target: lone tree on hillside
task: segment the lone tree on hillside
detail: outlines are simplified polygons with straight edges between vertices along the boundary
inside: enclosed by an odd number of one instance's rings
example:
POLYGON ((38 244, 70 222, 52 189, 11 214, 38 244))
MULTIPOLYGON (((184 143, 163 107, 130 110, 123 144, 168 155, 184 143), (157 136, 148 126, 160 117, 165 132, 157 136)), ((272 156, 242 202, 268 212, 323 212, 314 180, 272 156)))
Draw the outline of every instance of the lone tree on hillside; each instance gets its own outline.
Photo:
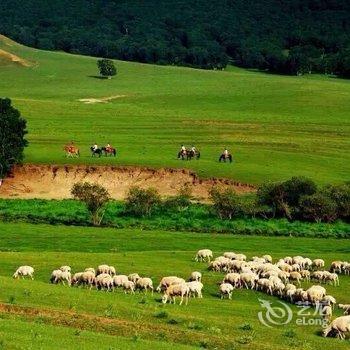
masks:
POLYGON ((82 183, 77 183, 72 187, 71 192, 74 198, 79 200, 83 202, 86 206, 90 214, 92 222, 94 226, 100 226, 105 210, 106 204, 110 201, 110 196, 107 190, 103 186, 96 184, 91 184, 87 182, 82 183))
POLYGON ((115 66, 113 61, 108 59, 100 59, 102 60, 98 60, 97 63, 100 73, 103 77, 108 77, 106 78, 110 79, 117 74, 117 70, 115 66))
POLYGON ((0 98, 0 180, 7 175, 13 165, 21 163, 23 159, 23 152, 28 143, 24 137, 27 133, 26 128, 26 120, 21 117, 20 112, 11 105, 11 100, 8 98, 0 98))

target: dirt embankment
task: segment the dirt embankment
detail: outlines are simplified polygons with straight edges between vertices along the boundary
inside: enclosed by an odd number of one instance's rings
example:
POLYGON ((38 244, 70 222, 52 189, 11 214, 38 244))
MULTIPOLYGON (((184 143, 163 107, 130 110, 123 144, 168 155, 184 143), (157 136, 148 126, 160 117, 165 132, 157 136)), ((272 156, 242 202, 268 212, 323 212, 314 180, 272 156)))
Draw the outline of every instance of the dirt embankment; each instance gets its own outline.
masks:
POLYGON ((70 190, 73 184, 77 182, 85 181, 93 183, 97 183, 107 188, 113 198, 118 199, 123 199, 130 187, 137 186, 144 188, 154 187, 164 196, 171 195, 175 195, 181 187, 185 184, 192 190, 192 195, 201 200, 207 200, 209 190, 214 186, 218 186, 226 188, 231 187, 238 193, 243 193, 254 192, 255 188, 251 185, 243 184, 231 180, 221 179, 199 179, 197 175, 189 170, 179 169, 155 169, 136 167, 102 166, 73 166, 33 165, 18 166, 14 168, 12 176, 5 179, 0 189, 0 198, 14 198, 29 199, 33 198, 44 199, 63 199, 70 198, 70 190))

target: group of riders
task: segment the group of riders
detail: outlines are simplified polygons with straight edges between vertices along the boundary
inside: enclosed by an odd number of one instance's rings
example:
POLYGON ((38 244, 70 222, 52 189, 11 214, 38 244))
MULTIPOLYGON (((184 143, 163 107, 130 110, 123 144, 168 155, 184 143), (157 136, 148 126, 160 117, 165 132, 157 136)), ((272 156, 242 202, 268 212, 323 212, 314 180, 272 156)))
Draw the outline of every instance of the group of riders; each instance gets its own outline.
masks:
MULTIPOLYGON (((109 156, 116 156, 117 150, 108 143, 107 145, 103 147, 99 147, 97 143, 95 143, 90 147, 91 155, 95 157, 101 157, 102 155, 109 156)), ((80 155, 80 151, 78 147, 77 148, 72 140, 70 143, 64 146, 64 150, 66 153, 66 157, 79 157, 80 155)))
MULTIPOLYGON (((90 147, 91 155, 94 157, 101 157, 102 155, 109 156, 116 156, 117 151, 116 148, 112 147, 110 143, 103 147, 99 147, 97 143, 95 143, 90 147)), ((178 153, 178 159, 187 160, 196 159, 200 159, 200 152, 193 144, 191 148, 187 148, 182 144, 180 150, 178 153)), ((67 157, 79 157, 80 153, 79 148, 76 147, 72 140, 70 143, 64 146, 64 148, 67 157)), ((232 162, 233 159, 231 154, 226 147, 219 157, 219 162, 223 161, 224 162, 228 161, 232 162)))

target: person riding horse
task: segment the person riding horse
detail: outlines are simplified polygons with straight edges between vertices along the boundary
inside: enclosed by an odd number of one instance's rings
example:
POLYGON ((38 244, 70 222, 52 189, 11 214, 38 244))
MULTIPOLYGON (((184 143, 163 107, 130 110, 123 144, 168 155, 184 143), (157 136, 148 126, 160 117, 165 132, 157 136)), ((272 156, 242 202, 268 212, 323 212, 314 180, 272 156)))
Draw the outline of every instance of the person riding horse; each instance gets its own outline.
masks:
POLYGON ((229 149, 225 148, 219 159, 219 163, 220 162, 223 160, 225 163, 227 159, 231 162, 229 163, 232 163, 232 156, 228 150, 229 149))
POLYGON ((109 155, 110 156, 114 156, 114 157, 116 156, 116 152, 117 152, 115 148, 110 145, 112 144, 108 143, 105 147, 102 147, 102 151, 104 152, 105 156, 109 155))

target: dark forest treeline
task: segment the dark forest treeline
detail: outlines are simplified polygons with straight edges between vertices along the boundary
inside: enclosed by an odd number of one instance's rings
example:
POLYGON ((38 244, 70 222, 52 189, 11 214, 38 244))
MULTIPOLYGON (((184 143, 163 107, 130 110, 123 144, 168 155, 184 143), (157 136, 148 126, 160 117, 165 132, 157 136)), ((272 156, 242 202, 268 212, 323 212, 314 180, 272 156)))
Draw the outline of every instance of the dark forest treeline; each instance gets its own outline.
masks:
POLYGON ((44 49, 55 50, 150 63, 182 65, 210 69, 225 67, 229 61, 241 67, 256 68, 284 74, 300 74, 312 72, 335 74, 345 77, 350 77, 350 1, 344 0, 146 0, 0 0, 0 32, 24 44, 44 49))

